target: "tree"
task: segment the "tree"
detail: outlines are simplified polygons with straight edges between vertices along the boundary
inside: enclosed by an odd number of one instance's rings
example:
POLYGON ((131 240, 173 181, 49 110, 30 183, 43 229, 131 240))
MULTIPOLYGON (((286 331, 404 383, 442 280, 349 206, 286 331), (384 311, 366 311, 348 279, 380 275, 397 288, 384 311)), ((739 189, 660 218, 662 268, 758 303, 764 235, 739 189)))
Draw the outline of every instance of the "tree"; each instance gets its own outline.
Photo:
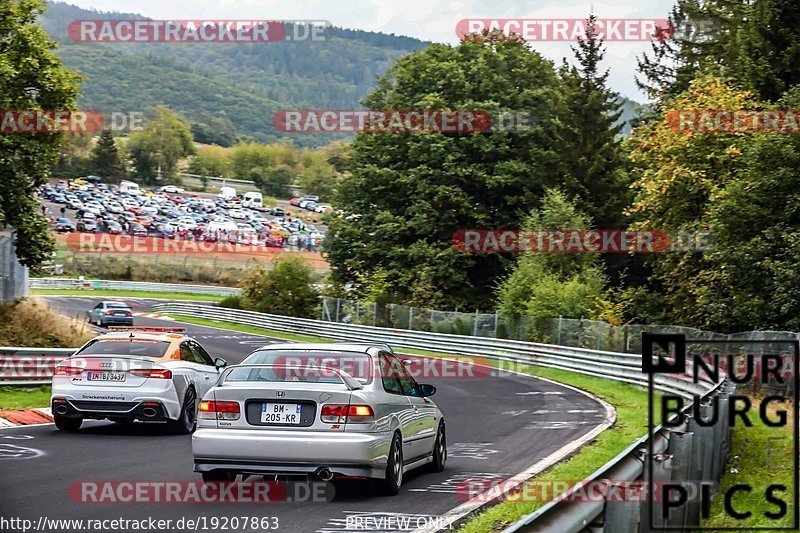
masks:
POLYGON ((154 118, 145 124, 143 131, 137 132, 131 135, 126 145, 127 150, 132 162, 137 177, 148 184, 157 182, 159 168, 162 175, 168 179, 174 179, 176 175, 177 165, 180 160, 195 153, 192 135, 189 124, 181 116, 164 106, 157 106, 154 118))
POLYGON ((279 197, 286 197, 288 193, 288 187, 292 182, 298 171, 299 160, 296 148, 290 143, 285 143, 266 145, 253 143, 241 143, 231 148, 230 157, 231 167, 236 178, 254 181, 257 187, 266 194, 279 197))
POLYGON ((327 199, 332 198, 337 186, 337 173, 333 165, 328 162, 327 156, 324 152, 307 149, 303 149, 300 155, 301 169, 297 179, 298 184, 303 191, 310 194, 314 194, 327 199))
POLYGON ((364 103, 370 110, 504 110, 525 111, 538 118, 529 129, 462 134, 454 133, 360 133, 352 144, 348 167, 351 174, 340 183, 334 204, 349 214, 360 215, 333 219, 324 245, 335 281, 358 290, 371 271, 385 271, 400 301, 424 289, 440 294, 442 304, 489 308, 492 304, 492 292, 498 278, 504 273, 507 260, 494 254, 467 255, 451 247, 452 236, 458 230, 476 228, 519 228, 519 214, 536 205, 545 186, 556 184, 558 179, 551 170, 557 157, 553 150, 553 120, 560 87, 552 64, 517 40, 495 35, 472 36, 455 47, 437 44, 397 60, 364 103))
MULTIPOLYGON (((733 177, 715 197, 708 207, 708 224, 716 236, 714 246, 703 255, 707 266, 692 289, 697 299, 697 326, 727 332, 758 330, 797 331, 800 327, 800 267, 797 260, 800 250, 800 178, 797 171, 800 166, 800 141, 797 135, 761 134, 749 136, 743 146, 740 160, 733 177)), ((775 106, 782 109, 796 109, 800 102, 800 86, 796 86, 775 106)))
POLYGON ((623 126, 617 123, 622 113, 618 94, 607 88, 608 72, 599 70, 605 53, 603 41, 596 36, 596 17, 593 13, 588 19, 586 36, 578 40, 577 45, 572 47, 579 66, 569 68, 565 61, 559 73, 564 83, 562 108, 559 115, 558 151, 566 156, 561 161, 562 182, 560 186, 567 194, 578 198, 583 209, 595 222, 599 228, 618 228, 623 219, 623 210, 628 205, 626 163, 618 138, 623 126))
MULTIPOLYGON (((589 253, 546 253, 530 252, 520 256, 510 275, 500 285, 498 291, 499 312, 511 317, 528 316, 535 318, 549 318, 561 316, 569 318, 594 317, 600 312, 606 281, 598 255, 589 253)), ((589 229, 591 218, 579 211, 574 202, 570 201, 564 193, 556 189, 546 191, 541 208, 533 210, 523 224, 524 230, 537 231, 571 229, 589 229)))
MULTIPOLYGON (((742 152, 753 134, 681 131, 667 118, 662 118, 635 130, 630 142, 634 199, 629 211, 633 229, 695 232, 712 229, 708 215, 716 199, 732 180, 741 165, 742 152)), ((651 285, 661 294, 671 322, 689 325, 699 324, 704 313, 698 295, 698 288, 708 281, 704 276, 708 272, 705 255, 690 250, 656 254, 647 258, 653 270, 651 285)), ((706 74, 691 82, 688 89, 664 104, 664 117, 678 111, 759 109, 762 105, 750 93, 733 89, 721 79, 706 74)))
POLYGON ((246 279, 243 285, 243 296, 249 308, 262 312, 304 318, 316 318, 319 304, 319 294, 314 285, 313 271, 301 257, 286 257, 276 261, 273 269, 268 271, 260 267, 246 279))
POLYGON ((118 182, 124 177, 125 173, 113 135, 111 131, 106 129, 102 131, 94 148, 91 153, 91 159, 92 171, 106 179, 107 181, 118 182))
MULTIPOLYGON (((65 68, 53 52, 56 46, 39 23, 38 18, 45 9, 45 3, 40 0, 9 0, 0 5, 0 110, 48 110, 61 111, 74 109, 78 92, 79 76, 65 68)), ((15 248, 21 264, 34 267, 50 257, 53 247, 48 222, 39 212, 38 203, 34 195, 37 187, 46 181, 52 165, 57 162, 59 146, 63 143, 64 134, 48 132, 33 134, 0 134, 0 227, 12 226, 15 230, 15 248)))
POLYGON ((650 52, 638 58, 637 84, 653 97, 674 96, 685 91, 697 75, 710 74, 735 80, 742 88, 754 91, 759 99, 776 102, 786 90, 800 81, 800 5, 793 0, 678 0, 669 19, 674 30, 653 41, 650 52))

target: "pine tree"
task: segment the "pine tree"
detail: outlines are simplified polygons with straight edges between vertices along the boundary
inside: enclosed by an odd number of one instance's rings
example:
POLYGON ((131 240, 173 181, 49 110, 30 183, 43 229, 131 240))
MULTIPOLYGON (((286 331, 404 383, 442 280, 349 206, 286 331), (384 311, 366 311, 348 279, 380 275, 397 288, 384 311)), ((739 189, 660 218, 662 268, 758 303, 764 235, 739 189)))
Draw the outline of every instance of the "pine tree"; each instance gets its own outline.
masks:
POLYGON ((107 129, 102 131, 95 146, 92 151, 91 156, 91 164, 94 172, 109 181, 119 181, 124 175, 124 171, 116 145, 111 131, 107 129))
POLYGON ((605 53, 602 39, 597 37, 595 28, 596 16, 591 14, 587 22, 587 33, 572 48, 578 63, 577 67, 569 67, 565 62, 559 71, 564 85, 563 94, 563 108, 559 115, 558 148, 562 158, 561 167, 562 182, 561 187, 567 194, 581 199, 581 207, 602 228, 618 228, 623 219, 622 211, 628 202, 625 163, 618 136, 623 126, 618 122, 621 115, 619 95, 607 88, 608 70, 600 71, 600 65, 605 53))

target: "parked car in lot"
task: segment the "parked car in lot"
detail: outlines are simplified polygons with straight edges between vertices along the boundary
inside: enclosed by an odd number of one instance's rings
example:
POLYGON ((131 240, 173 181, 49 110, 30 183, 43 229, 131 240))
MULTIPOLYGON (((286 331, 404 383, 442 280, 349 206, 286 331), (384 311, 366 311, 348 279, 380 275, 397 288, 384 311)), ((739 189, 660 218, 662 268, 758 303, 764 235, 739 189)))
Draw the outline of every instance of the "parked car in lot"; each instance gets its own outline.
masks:
POLYGON ((91 310, 87 311, 88 321, 98 326, 103 327, 107 325, 120 325, 133 326, 133 318, 132 311, 129 305, 123 302, 113 301, 102 301, 97 304, 91 310))
POLYGON ((216 384, 204 397, 199 409, 198 428, 191 439, 195 470, 201 473, 204 481, 234 480, 238 474, 307 474, 326 481, 338 476, 370 477, 384 494, 398 494, 406 471, 425 465, 437 473, 444 469, 447 456, 444 416, 430 397, 435 393, 435 386, 418 384, 387 345, 379 344, 287 344, 269 345, 254 352, 241 363, 224 371, 216 384))
POLYGON ((105 222, 105 231, 111 234, 120 234, 123 232, 123 228, 119 222, 113 220, 109 220, 105 222))
POLYGON ((95 232, 97 229, 97 225, 95 220, 88 218, 83 218, 78 220, 76 225, 77 231, 84 232, 95 232))
POLYGON ((177 433, 188 434, 194 430, 197 411, 197 402, 211 387, 226 364, 222 358, 213 359, 198 342, 181 333, 183 328, 139 328, 128 331, 104 334, 88 342, 73 355, 57 365, 52 382, 51 406, 56 427, 61 430, 78 431, 84 419, 107 419, 122 423, 131 423, 137 420, 166 422, 168 427, 177 433))
POLYGON ((130 222, 129 225, 128 233, 134 236, 140 237, 144 237, 148 235, 147 229, 141 224, 137 222, 130 222))
POLYGON ((172 194, 180 194, 185 192, 184 189, 174 185, 167 185, 160 187, 160 191, 172 194))
POLYGON ((71 232, 75 231, 75 228, 71 221, 65 218, 56 218, 54 229, 59 232, 71 232))

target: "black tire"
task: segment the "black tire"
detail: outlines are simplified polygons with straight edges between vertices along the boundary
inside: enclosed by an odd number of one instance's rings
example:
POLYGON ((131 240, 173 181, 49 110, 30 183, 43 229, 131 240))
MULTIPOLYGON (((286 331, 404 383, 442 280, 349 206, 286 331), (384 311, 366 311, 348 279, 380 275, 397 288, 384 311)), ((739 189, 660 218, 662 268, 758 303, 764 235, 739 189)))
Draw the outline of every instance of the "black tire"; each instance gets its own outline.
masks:
POLYGON ((80 428, 83 421, 83 417, 65 417, 54 413, 54 420, 56 428, 63 431, 72 432, 77 432, 80 428))
POLYGON ((399 434, 395 434, 390 447, 386 471, 386 475, 385 479, 377 480, 377 487, 382 495, 391 496, 398 494, 402 485, 403 475, 403 457, 402 442, 399 434))
POLYGON ((207 472, 201 472, 203 483, 211 483, 226 482, 235 481, 237 476, 236 473, 228 470, 222 470, 218 469, 207 472))
POLYGON ((196 424, 197 407, 196 406, 196 393, 193 387, 190 387, 186 393, 180 415, 178 420, 168 422, 173 432, 177 434, 185 435, 190 434, 194 431, 196 424))
POLYGON ((447 458, 446 437, 445 426, 443 422, 440 422, 437 432, 432 458, 432 462, 428 464, 428 470, 432 472, 438 473, 444 470, 447 458))

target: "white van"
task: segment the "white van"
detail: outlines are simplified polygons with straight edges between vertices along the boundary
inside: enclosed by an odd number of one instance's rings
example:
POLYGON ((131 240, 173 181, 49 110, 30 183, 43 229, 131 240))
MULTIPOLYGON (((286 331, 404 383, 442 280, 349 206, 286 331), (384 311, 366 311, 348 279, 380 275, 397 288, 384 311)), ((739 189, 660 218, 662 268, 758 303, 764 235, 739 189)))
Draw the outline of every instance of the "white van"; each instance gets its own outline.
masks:
POLYGON ((138 184, 134 182, 128 181, 122 181, 119 186, 119 191, 122 192, 133 193, 135 194, 140 192, 140 188, 138 184))
POLYGON ((230 200, 236 196, 236 189, 232 187, 222 186, 216 198, 227 200, 230 200))
POLYGON ((263 198, 262 193, 258 192, 248 192, 243 195, 242 207, 256 209, 263 209, 263 198))

